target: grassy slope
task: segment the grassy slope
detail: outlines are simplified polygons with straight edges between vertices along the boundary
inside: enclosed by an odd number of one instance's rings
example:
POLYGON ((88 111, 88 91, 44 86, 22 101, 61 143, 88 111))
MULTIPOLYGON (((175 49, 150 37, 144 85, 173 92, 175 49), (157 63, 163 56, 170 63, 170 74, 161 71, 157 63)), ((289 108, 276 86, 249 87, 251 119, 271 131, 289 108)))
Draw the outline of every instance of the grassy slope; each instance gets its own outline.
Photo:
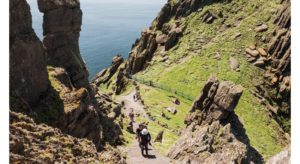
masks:
MULTIPOLYGON (((252 145, 266 158, 270 157, 281 150, 284 144, 281 138, 280 128, 273 120, 269 118, 265 107, 259 104, 255 97, 250 93, 250 89, 253 88, 253 79, 257 80, 261 80, 263 71, 258 68, 253 66, 246 61, 244 50, 247 46, 251 45, 257 42, 260 47, 267 47, 267 45, 257 40, 257 33, 253 30, 258 22, 263 22, 269 25, 269 31, 259 34, 268 37, 274 28, 271 17, 280 6, 278 0, 274 1, 260 0, 234 0, 234 2, 228 4, 216 3, 212 5, 204 7, 202 12, 193 13, 185 19, 187 26, 184 37, 182 38, 177 46, 167 52, 170 59, 170 63, 163 63, 159 62, 160 57, 154 57, 150 67, 144 71, 137 74, 135 78, 154 81, 168 86, 186 94, 194 97, 198 95, 200 90, 210 75, 215 75, 222 80, 229 80, 242 85, 244 88, 244 93, 235 111, 244 125, 252 145), (223 24, 221 18, 217 19, 213 24, 206 24, 201 22, 201 16, 207 9, 216 14, 221 11, 228 17, 224 23, 232 26, 223 32, 218 32, 219 27, 223 24), (235 72, 230 70, 228 62, 230 56, 233 56, 240 61, 240 72, 235 72), (221 53, 221 60, 212 59, 215 52, 221 53), (231 38, 238 32, 242 33, 241 37, 235 39, 231 38), (198 38, 203 38, 205 43, 200 43, 198 38), (243 17, 242 21, 238 21, 239 17, 243 17)), ((161 108, 165 105, 159 105, 161 101, 165 100, 164 96, 169 93, 161 90, 155 90, 144 94, 145 103, 151 105, 154 114, 158 115, 155 108, 161 108)), ((173 123, 183 122, 184 116, 180 118, 175 118, 168 121, 173 123)), ((189 109, 190 106, 184 108, 189 109)))
POLYGON ((178 138, 178 131, 184 127, 183 119, 186 115, 191 105, 191 102, 180 97, 176 96, 180 100, 180 105, 176 105, 172 102, 172 98, 169 96, 174 96, 174 95, 163 90, 143 85, 140 85, 141 90, 140 91, 145 104, 148 108, 148 111, 153 118, 155 118, 155 121, 146 120, 140 117, 137 121, 140 122, 149 122, 148 127, 154 141, 155 138, 160 131, 164 129, 163 142, 161 143, 154 143, 154 147, 164 155, 167 151, 174 143, 178 138), (177 111, 175 115, 170 113, 165 109, 168 107, 175 107, 177 111), (163 127, 158 124, 158 120, 162 124, 167 124, 168 128, 163 127), (171 119, 167 119, 161 116, 162 112, 171 119))
MULTIPOLYGON (((148 111, 153 118, 155 118, 155 121, 152 121, 143 117, 135 117, 135 121, 139 123, 144 122, 148 122, 148 128, 153 139, 152 140, 153 145, 160 153, 165 154, 169 148, 173 145, 178 138, 178 131, 185 126, 182 120, 187 114, 192 102, 180 97, 176 96, 180 101, 180 105, 176 105, 172 102, 172 98, 169 96, 175 96, 172 94, 160 89, 150 87, 145 85, 139 84, 140 88, 140 92, 146 106, 148 107, 148 111), (161 130, 164 130, 163 141, 162 143, 154 143, 154 139, 161 130), (168 107, 172 107, 172 106, 176 107, 177 113, 174 115, 170 113, 165 109, 168 107), (156 122, 158 121, 162 124, 167 124, 168 128, 164 128, 156 122), (170 118, 170 119, 163 118, 161 115, 162 112, 164 112, 166 116, 170 118)), ((133 142, 135 135, 130 133, 126 131, 126 127, 122 130, 123 136, 126 142, 126 145, 130 145, 133 142)), ((115 99, 119 99, 120 97, 125 95, 131 92, 133 88, 128 87, 127 90, 120 95, 114 96, 115 99)), ((129 118, 125 118, 123 124, 124 128, 129 122, 129 118)))

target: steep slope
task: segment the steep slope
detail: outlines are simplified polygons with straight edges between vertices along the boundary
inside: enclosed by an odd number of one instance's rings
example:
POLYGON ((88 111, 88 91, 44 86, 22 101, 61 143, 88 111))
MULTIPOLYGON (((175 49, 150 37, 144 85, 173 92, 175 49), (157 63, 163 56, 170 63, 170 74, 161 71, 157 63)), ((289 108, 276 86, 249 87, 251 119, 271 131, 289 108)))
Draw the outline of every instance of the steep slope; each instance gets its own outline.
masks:
MULTIPOLYGON (((244 92, 235 110, 236 115, 244 126, 250 145, 260 153, 266 160, 283 149, 289 141, 290 117, 290 16, 290 0, 276 1, 235 0, 229 1, 223 0, 207 1, 177 0, 179 1, 168 1, 150 27, 142 32, 141 36, 134 44, 128 60, 122 63, 118 70, 104 82, 100 78, 108 77, 105 72, 95 80, 100 88, 117 95, 122 92, 116 92, 116 88, 123 88, 123 91, 131 87, 131 81, 136 81, 140 83, 142 96, 150 114, 157 120, 166 122, 168 127, 173 125, 175 121, 181 121, 174 118, 168 119, 161 118, 165 106, 161 105, 169 101, 167 97, 172 96, 183 98, 189 104, 194 100, 198 93, 198 89, 203 87, 208 77, 214 74, 218 79, 231 81, 244 87, 244 92), (149 96, 149 92, 156 93, 149 96)), ((155 129, 161 125, 150 126, 155 129)), ((178 124, 179 128, 184 125, 178 124)), ((186 112, 184 109, 179 112, 186 112)))

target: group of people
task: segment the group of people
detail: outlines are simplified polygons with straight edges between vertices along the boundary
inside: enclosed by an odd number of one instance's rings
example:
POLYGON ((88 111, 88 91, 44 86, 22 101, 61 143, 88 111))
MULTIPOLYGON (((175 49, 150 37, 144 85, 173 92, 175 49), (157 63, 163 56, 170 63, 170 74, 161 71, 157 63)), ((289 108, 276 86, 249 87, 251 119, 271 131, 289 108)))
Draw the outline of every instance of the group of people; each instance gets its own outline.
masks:
MULTIPOLYGON (((136 130, 136 139, 138 140, 139 146, 141 150, 142 155, 147 157, 149 156, 148 151, 148 145, 152 146, 151 142, 151 136, 149 132, 148 131, 147 127, 145 123, 141 123, 136 130), (145 155, 144 153, 145 150, 145 155)), ((130 109, 130 111, 128 115, 130 119, 131 127, 133 127, 134 117, 134 113, 133 109, 130 109)), ((133 97, 134 101, 136 102, 138 99, 136 94, 134 94, 133 97)))
POLYGON ((147 126, 143 124, 139 124, 139 126, 136 130, 136 139, 138 140, 140 148, 141 148, 141 152, 143 156, 148 156, 148 145, 152 146, 150 140, 151 142, 151 136, 149 132, 148 131, 147 126), (144 153, 145 150, 145 155, 144 153))

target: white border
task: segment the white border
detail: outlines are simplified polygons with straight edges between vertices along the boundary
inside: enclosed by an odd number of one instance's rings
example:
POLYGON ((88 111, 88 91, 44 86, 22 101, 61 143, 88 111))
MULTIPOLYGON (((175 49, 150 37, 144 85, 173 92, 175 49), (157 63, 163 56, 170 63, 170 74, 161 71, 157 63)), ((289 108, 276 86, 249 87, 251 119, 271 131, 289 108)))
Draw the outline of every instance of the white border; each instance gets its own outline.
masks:
POLYGON ((300 71, 300 54, 299 50, 300 42, 299 37, 300 39, 300 25, 299 18, 300 12, 299 14, 300 1, 298 0, 292 0, 292 35, 291 33, 292 39, 292 91, 292 100, 291 98, 292 105, 291 107, 292 111, 291 115, 292 119, 292 147, 291 151, 292 159, 292 163, 296 163, 295 164, 300 162, 299 150, 300 142, 300 118, 299 120, 300 112, 299 106, 300 96, 300 77, 298 71, 300 71))
POLYGON ((1 51, 0 56, 0 67, 1 65, 0 72, 0 77, 1 75, 0 84, 0 118, 0 143, 1 147, 0 149, 1 159, 1 163, 9 163, 9 112, 8 114, 9 102, 8 96, 9 90, 9 0, 3 0, 5 1, 1 1, 0 10, 1 21, 0 32, 0 46, 1 44, 0 51, 1 51))
MULTIPOLYGON (((9 27, 9 0, 1 1, 0 10, 1 21, 0 32, 0 47, 1 45, 0 52, 0 73, 1 77, 0 84, 0 117, 0 143, 1 147, 0 151, 1 159, 1 163, 9 163, 9 137, 8 139, 9 131, 9 124, 8 126, 9 117, 8 113, 9 103, 8 95, 9 91, 9 27)), ((299 150, 300 142, 300 110, 299 106, 300 96, 300 76, 298 72, 300 69, 300 53, 299 49, 300 43, 300 22, 299 18, 300 12, 299 13, 300 1, 298 0, 292 0, 292 109, 292 159, 292 163, 296 164, 300 162, 300 154, 299 150)))

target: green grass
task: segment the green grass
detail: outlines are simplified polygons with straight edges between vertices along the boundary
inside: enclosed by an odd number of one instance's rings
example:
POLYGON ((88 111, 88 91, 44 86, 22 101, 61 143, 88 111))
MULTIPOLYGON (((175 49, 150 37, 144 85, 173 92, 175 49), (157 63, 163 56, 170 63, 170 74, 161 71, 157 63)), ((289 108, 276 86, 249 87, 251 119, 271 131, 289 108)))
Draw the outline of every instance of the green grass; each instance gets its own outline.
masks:
POLYGON ((30 113, 30 116, 34 118, 36 121, 41 122, 48 124, 50 124, 54 122, 59 117, 60 113, 64 108, 64 104, 61 98, 61 93, 57 92, 61 89, 60 83, 57 79, 53 77, 53 74, 54 68, 50 66, 47 66, 48 74, 48 78, 50 82, 51 85, 47 92, 47 96, 42 99, 39 105, 34 107, 34 109, 32 113, 30 113))
POLYGON ((170 93, 167 92, 163 90, 150 87, 144 85, 140 85, 141 87, 141 95, 144 100, 145 105, 149 107, 148 111, 150 112, 151 116, 161 123, 167 124, 170 129, 174 130, 178 130, 178 129, 183 127, 184 125, 183 121, 188 112, 191 107, 191 102, 180 97, 176 96, 179 100, 181 105, 177 105, 172 102, 172 98, 169 96, 174 96, 174 94, 170 93), (173 114, 167 111, 166 108, 169 107, 175 107, 178 113, 174 114, 173 114), (163 117, 162 116, 162 111, 168 118, 169 116, 169 120, 163 117))
MULTIPOLYGON (((176 96, 180 100, 180 105, 176 105, 172 102, 172 98, 168 96, 174 96, 173 94, 160 89, 154 88, 144 85, 140 84, 140 90, 141 96, 144 101, 146 107, 148 107, 147 112, 149 112, 151 116, 155 118, 155 121, 152 121, 146 118, 142 117, 137 117, 135 121, 139 123, 144 122, 148 122, 148 128, 150 133, 152 137, 152 142, 154 147, 162 154, 166 154, 169 148, 178 140, 179 136, 177 135, 179 130, 184 127, 184 119, 188 112, 191 106, 191 101, 185 100, 184 98, 176 96), (161 130, 164 130, 163 139, 162 143, 153 142, 157 135, 161 130), (175 115, 168 112, 165 108, 175 106, 177 110, 177 112, 175 115), (165 128, 159 125, 157 121, 164 124, 168 124, 168 128, 165 128), (164 118, 160 115, 163 111, 169 119, 164 118)), ((135 135, 130 133, 126 131, 126 126, 130 120, 124 118, 124 124, 123 135, 126 142, 125 146, 126 145, 130 145, 134 139, 135 135)))
POLYGON ((147 125, 150 135, 151 133, 152 140, 151 142, 153 147, 160 153, 166 155, 166 154, 168 150, 179 138, 179 137, 176 132, 174 132, 168 129, 164 128, 155 122, 142 117, 138 117, 137 119, 136 117, 136 121, 140 123, 143 122, 148 122, 148 127, 147 125), (158 134, 162 129, 164 131, 162 143, 154 142, 155 139, 158 134))
MULTIPOLYGON (((266 107, 260 104, 257 100, 250 92, 253 87, 253 80, 262 81, 263 75, 263 70, 254 66, 246 61, 244 49, 257 42, 258 46, 266 48, 268 45, 256 39, 264 35, 268 40, 274 28, 272 14, 272 10, 280 8, 279 1, 255 0, 237 0, 230 3, 217 3, 204 7, 201 13, 193 13, 185 19, 186 29, 184 37, 182 37, 177 45, 166 53, 169 57, 170 63, 160 63, 160 56, 154 57, 150 65, 146 70, 134 76, 139 79, 150 80, 168 86, 193 97, 198 96, 209 76, 213 75, 217 76, 219 80, 228 80, 240 84, 244 87, 244 93, 235 111, 244 125, 252 146, 258 150, 266 159, 280 151, 287 144, 282 139, 282 133, 277 123, 268 117, 268 113, 266 107), (223 14, 228 16, 224 24, 231 24, 231 27, 221 32, 218 31, 223 23, 222 18, 218 18, 213 24, 206 24, 201 22, 201 15, 207 10, 216 13, 223 12, 223 14), (228 61, 231 56, 236 58, 240 63, 240 72, 231 71, 229 66, 228 61), (269 26, 269 30, 263 33, 257 33, 253 30, 257 22, 264 22, 269 26), (221 60, 212 59, 215 52, 221 53, 221 60), (241 37, 235 39, 231 38, 238 32, 242 33, 241 37), (204 39, 204 43, 198 42, 197 36, 204 39), (238 21, 241 16, 243 19, 238 21)), ((172 128, 176 128, 184 118, 186 113, 178 113, 178 116, 173 116, 165 112, 172 118, 170 122, 160 117, 160 111, 168 105, 166 95, 171 94, 164 91, 152 90, 142 93, 146 104, 149 104, 151 115, 155 116, 158 120, 166 123, 172 128)), ((181 111, 189 110, 191 103, 186 102, 182 108, 178 107, 181 111)))
POLYGON ((174 94, 165 91, 160 89, 152 88, 144 85, 140 85, 141 90, 140 90, 142 98, 143 98, 146 106, 148 106, 148 111, 155 120, 154 122, 150 121, 148 127, 153 139, 154 140, 158 133, 162 130, 164 130, 163 139, 163 143, 154 143, 154 147, 162 154, 166 154, 168 150, 179 138, 177 134, 179 129, 184 127, 184 119, 188 112, 191 106, 191 102, 180 97, 176 96, 180 100, 180 105, 175 105, 172 100, 169 96, 174 96, 174 94), (173 114, 169 113, 166 109, 168 107, 172 107, 176 107, 177 113, 173 114), (164 128, 157 123, 158 120, 161 123, 166 124, 169 128, 164 128), (161 116, 162 112, 170 119, 167 119, 161 116))

